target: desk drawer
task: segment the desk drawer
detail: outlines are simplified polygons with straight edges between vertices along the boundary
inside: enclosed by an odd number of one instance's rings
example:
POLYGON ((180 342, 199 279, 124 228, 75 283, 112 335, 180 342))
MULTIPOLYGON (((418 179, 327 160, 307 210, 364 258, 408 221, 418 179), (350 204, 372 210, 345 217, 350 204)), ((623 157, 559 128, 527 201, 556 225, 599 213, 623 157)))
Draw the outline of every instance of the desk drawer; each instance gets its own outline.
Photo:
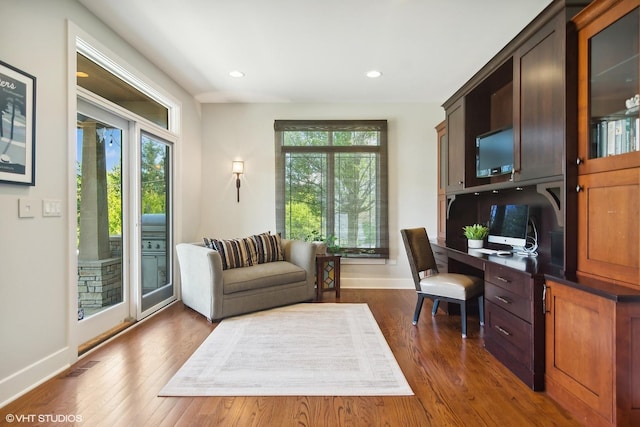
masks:
POLYGON ((485 282, 485 301, 489 301, 511 313, 532 324, 531 302, 529 298, 525 298, 507 289, 495 285, 489 282, 485 282))
POLYGON ((485 345, 491 353, 494 348, 502 352, 507 353, 510 357, 529 370, 533 370, 532 361, 532 325, 490 302, 486 302, 485 307, 485 345))
POLYGON ((496 264, 490 263, 486 263, 484 280, 520 296, 525 298, 528 301, 530 301, 531 278, 528 274, 517 271, 511 268, 496 264))

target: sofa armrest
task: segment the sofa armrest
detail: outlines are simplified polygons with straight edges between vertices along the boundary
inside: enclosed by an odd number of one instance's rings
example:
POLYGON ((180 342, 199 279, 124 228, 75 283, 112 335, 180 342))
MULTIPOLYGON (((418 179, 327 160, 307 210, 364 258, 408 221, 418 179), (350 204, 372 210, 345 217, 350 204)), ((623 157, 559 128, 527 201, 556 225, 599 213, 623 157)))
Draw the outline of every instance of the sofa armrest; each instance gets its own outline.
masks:
POLYGON ((222 312, 223 294, 223 288, 222 261, 219 253, 200 244, 180 243, 176 247, 181 273, 181 296, 184 304, 204 315, 208 320, 212 321, 222 312))
POLYGON ((306 242, 298 240, 294 240, 282 239, 285 260, 293 263, 304 269, 307 273, 307 284, 313 289, 315 286, 315 262, 316 248, 314 244, 310 242, 306 242))

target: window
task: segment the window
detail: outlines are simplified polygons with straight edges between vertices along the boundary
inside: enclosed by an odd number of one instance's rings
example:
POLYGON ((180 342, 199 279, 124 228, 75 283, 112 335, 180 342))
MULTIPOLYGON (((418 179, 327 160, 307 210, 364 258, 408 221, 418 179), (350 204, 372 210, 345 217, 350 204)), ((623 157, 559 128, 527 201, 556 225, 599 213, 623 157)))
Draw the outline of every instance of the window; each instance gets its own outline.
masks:
POLYGON ((277 120, 274 125, 276 144, 276 216, 278 232, 291 239, 311 240, 333 238, 343 256, 352 257, 388 258, 387 167, 387 120, 349 121, 301 121, 277 120))
MULTIPOLYGON (((115 74, 113 70, 107 70, 101 65, 87 57, 92 51, 85 47, 86 55, 76 52, 76 79, 77 85, 134 113, 165 129, 169 129, 170 108, 134 86, 132 81, 126 81, 115 74)), ((144 91, 144 84, 139 84, 144 91)), ((79 44, 78 49, 84 46, 79 44)))

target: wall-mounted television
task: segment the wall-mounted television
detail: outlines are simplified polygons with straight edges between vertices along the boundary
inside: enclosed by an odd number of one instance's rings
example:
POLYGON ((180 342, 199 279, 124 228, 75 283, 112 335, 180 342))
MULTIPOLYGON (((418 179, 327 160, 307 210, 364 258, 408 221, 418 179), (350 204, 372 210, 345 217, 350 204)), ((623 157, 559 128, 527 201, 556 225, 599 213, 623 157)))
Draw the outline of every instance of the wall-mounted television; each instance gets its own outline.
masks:
POLYGON ((510 127, 497 130, 480 135, 476 139, 476 177, 488 177, 512 173, 514 165, 514 152, 513 129, 514 128, 510 127))
POLYGON ((511 204, 506 205, 492 205, 490 209, 488 242, 508 245, 512 246, 514 250, 524 250, 526 244, 529 215, 529 205, 511 204))

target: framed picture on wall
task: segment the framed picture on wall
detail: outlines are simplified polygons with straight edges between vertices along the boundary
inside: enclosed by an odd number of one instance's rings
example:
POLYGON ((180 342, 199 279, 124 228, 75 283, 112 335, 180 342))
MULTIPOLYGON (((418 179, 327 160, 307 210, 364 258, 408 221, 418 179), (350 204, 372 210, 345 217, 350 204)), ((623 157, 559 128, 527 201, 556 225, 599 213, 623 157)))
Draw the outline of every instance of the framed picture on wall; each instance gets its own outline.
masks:
POLYGON ((0 182, 35 186, 35 100, 36 78, 10 65, 0 61, 0 182))

